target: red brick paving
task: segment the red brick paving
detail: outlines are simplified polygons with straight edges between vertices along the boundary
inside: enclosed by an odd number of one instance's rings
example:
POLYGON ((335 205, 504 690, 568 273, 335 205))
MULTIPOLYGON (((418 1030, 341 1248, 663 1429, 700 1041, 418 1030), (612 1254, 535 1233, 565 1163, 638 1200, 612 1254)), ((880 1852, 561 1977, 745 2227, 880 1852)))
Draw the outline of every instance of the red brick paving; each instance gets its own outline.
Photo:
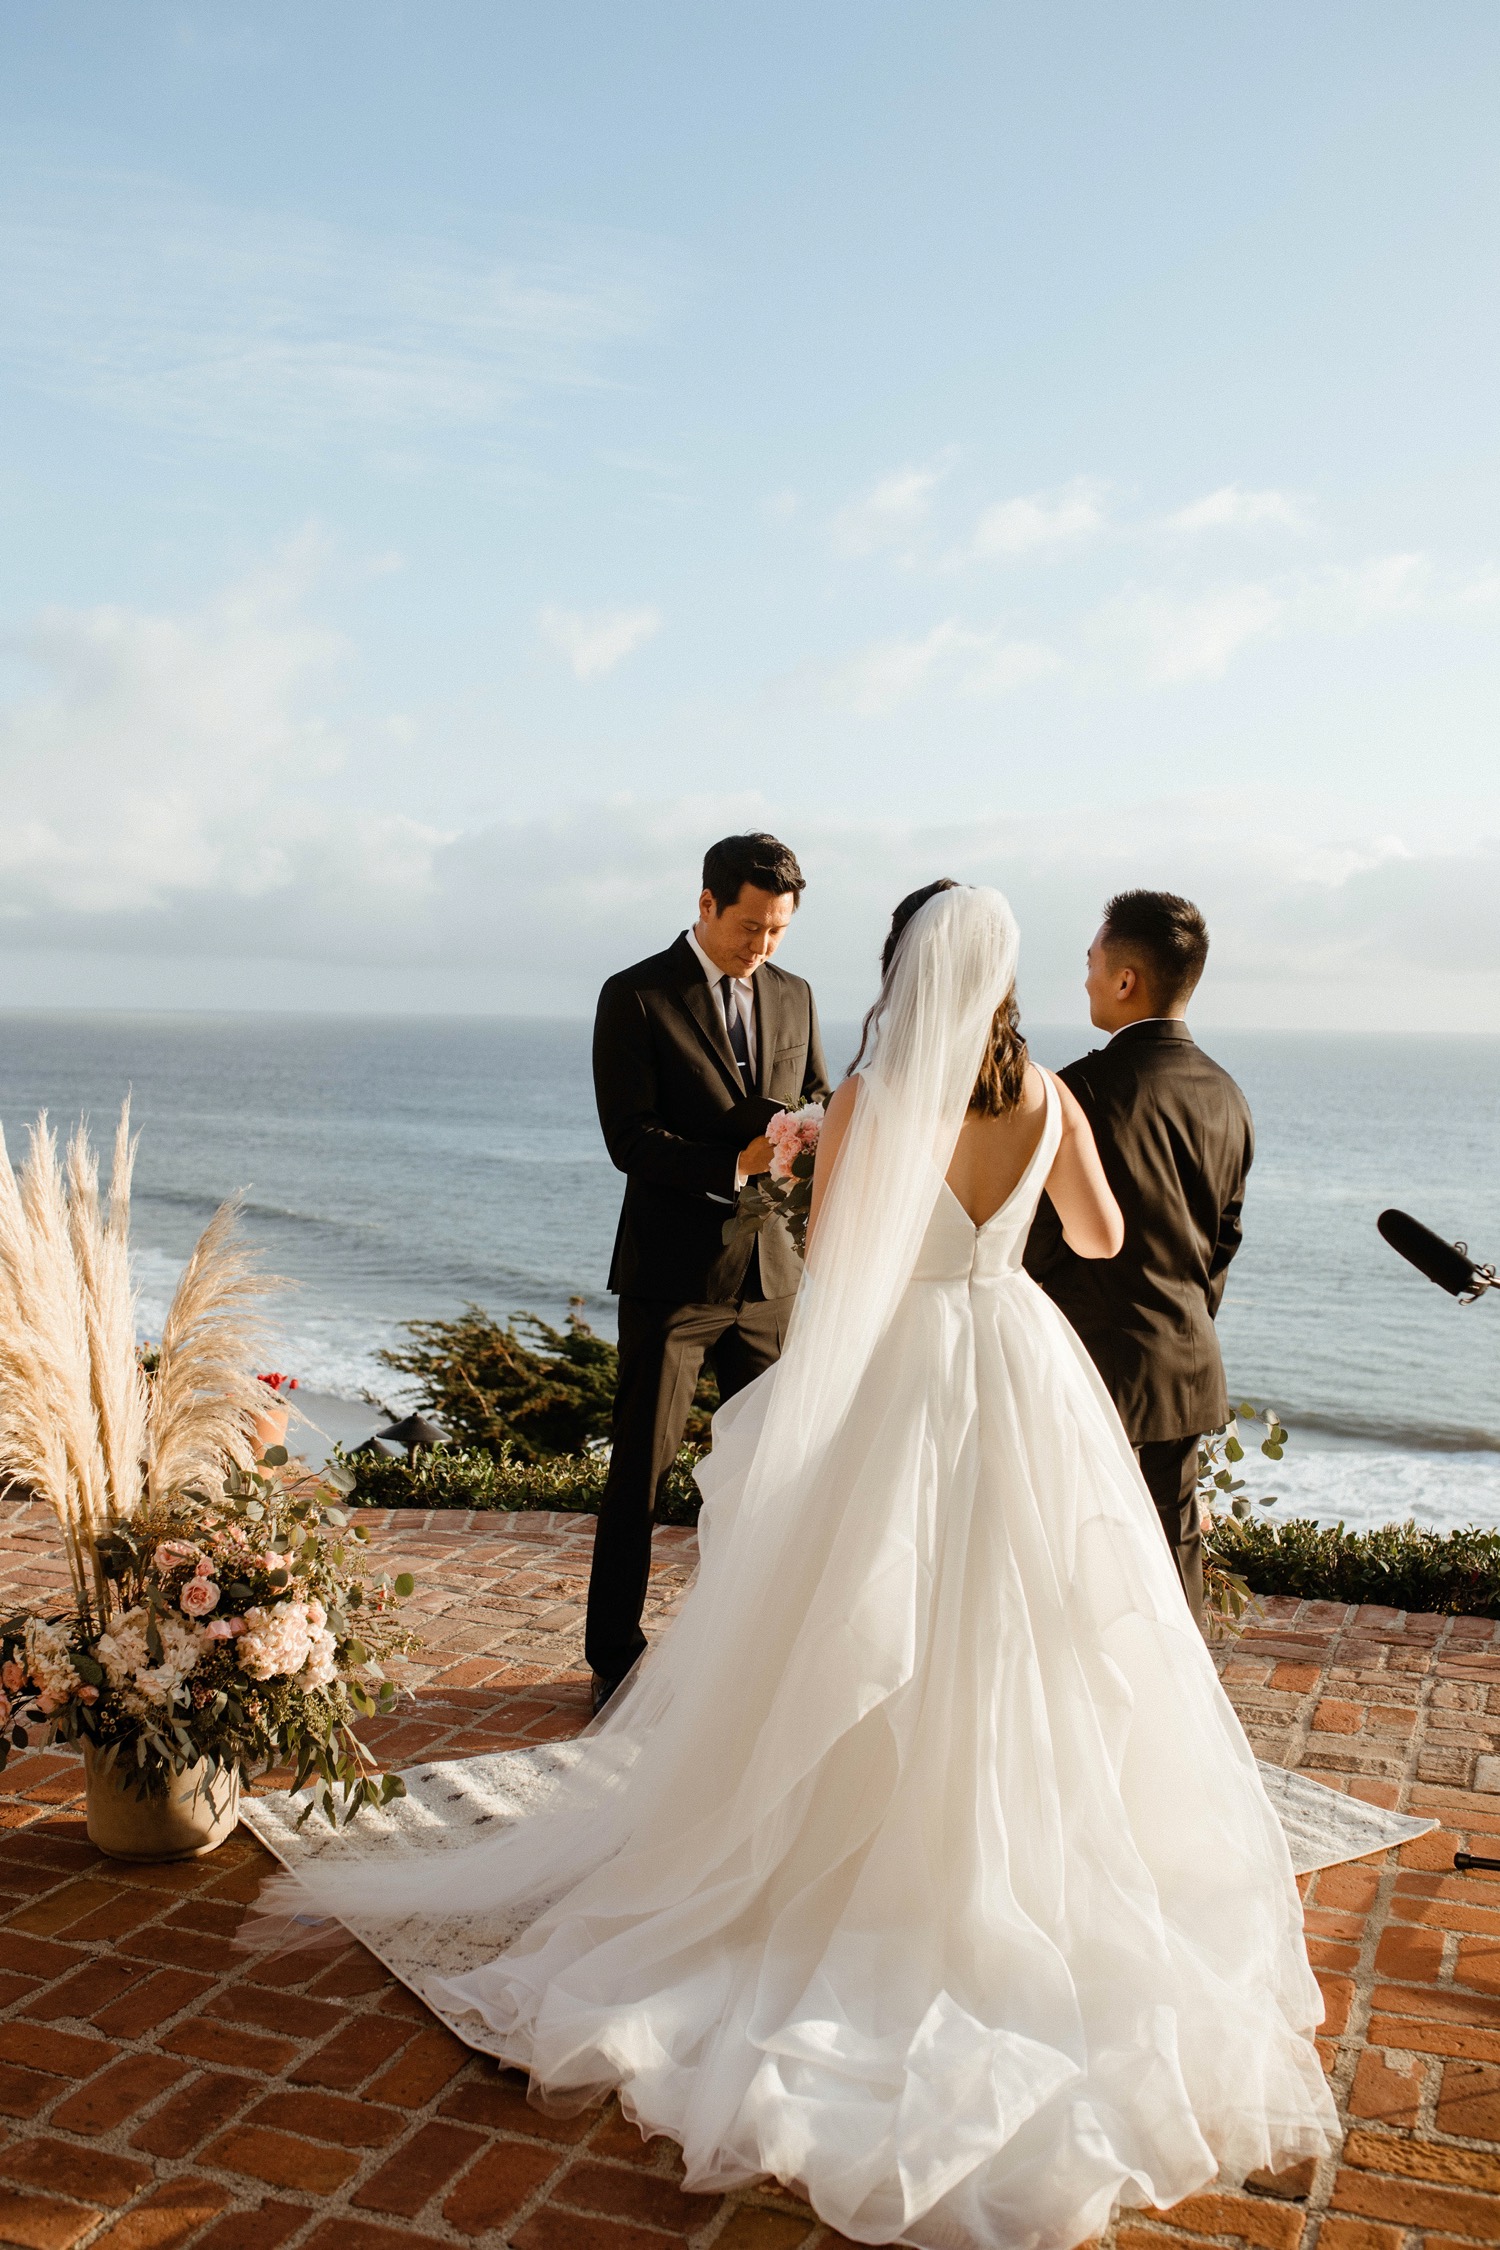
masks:
MULTIPOLYGON (((842 2240, 780 2189, 688 2197, 671 2143, 644 2144, 615 2107, 552 2119, 528 2106, 521 2078, 471 2054, 353 1942, 279 1961, 242 1960, 225 1949, 269 1861, 244 1831, 208 1860, 158 1870, 105 1862, 86 1843, 74 1756, 52 1750, 16 1757, 0 1779, 0 2242, 47 2250, 428 2250, 479 2243, 514 2250, 828 2250, 842 2240)), ((1379 1804, 1433 1813, 1443 1828, 1399 1852, 1325 1872, 1305 1885, 1308 1939, 1330 2006, 1322 2048, 1348 2130, 1338 2155, 1237 2194, 1206 2191, 1166 2213, 1127 2214, 1110 2238, 1120 2250, 1468 2250, 1500 2243, 1500 1876, 1454 1874, 1458 1845, 1500 1857, 1500 1795, 1475 1788, 1477 1760, 1500 1751, 1500 1630, 1488 1622, 1277 1600, 1225 1662, 1226 1684, 1259 1750, 1379 1804)), ((443 1515, 367 1517, 392 1567, 412 1568, 426 1650, 411 1674, 417 1701, 369 1732, 392 1764, 500 1748, 575 1731, 587 1711, 580 1622, 592 1527, 585 1519, 443 1515)), ((50 1523, 37 1509, 0 1509, 0 1580, 8 1597, 66 1597, 50 1523)), ((652 1611, 667 1613, 692 1569, 691 1534, 659 1534, 652 1611)))

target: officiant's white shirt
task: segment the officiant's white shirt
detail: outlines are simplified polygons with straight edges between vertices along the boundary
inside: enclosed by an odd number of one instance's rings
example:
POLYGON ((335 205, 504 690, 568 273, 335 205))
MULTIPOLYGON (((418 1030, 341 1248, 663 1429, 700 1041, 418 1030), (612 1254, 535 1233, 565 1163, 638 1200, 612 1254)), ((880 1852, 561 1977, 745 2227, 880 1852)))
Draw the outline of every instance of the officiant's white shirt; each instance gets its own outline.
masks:
MULTIPOLYGON (((757 1046, 753 987, 751 978, 730 978, 730 994, 736 1003, 738 1016, 744 1030, 749 1060, 751 1085, 746 1091, 752 1091, 757 1067, 757 1046)), ((732 1031, 726 1015, 723 980, 725 973, 714 964, 697 939, 691 927, 684 933, 708 980, 728 1035, 732 1031)))

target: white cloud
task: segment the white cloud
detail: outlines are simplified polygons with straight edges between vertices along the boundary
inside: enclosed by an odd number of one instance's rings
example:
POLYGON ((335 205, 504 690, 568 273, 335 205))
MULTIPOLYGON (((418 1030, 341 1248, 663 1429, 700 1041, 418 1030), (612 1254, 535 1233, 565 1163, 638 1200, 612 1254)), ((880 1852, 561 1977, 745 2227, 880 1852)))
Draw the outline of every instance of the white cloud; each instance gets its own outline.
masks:
POLYGON ((1200 595, 1181 596, 1161 591, 1127 592, 1108 601, 1099 612, 1099 625, 1106 639, 1114 642, 1138 663, 1148 680, 1164 683, 1221 677, 1232 657, 1247 644, 1276 630, 1283 622, 1288 604, 1268 586, 1249 583, 1219 588, 1200 595))
POLYGON ((0 643, 36 683, 0 712, 0 787, 8 813, 0 832, 0 926, 147 916, 197 898, 228 921, 295 888, 311 858, 325 903, 377 886, 397 902, 421 892, 440 833, 401 816, 333 812, 310 797, 309 788, 342 765, 345 745, 317 708, 346 652, 341 638, 305 621, 298 608, 321 559, 317 541, 304 539, 274 565, 188 617, 161 617, 117 606, 43 612, 28 629, 0 643))
POLYGON ((597 384, 600 347, 643 332, 663 295, 661 249, 606 230, 528 227, 485 253, 416 233, 378 235, 297 215, 213 204, 179 187, 140 177, 85 174, 13 176, 0 187, 0 287, 7 309, 0 359, 27 386, 194 437, 288 449, 490 423, 529 391, 597 384))
POLYGON ((871 644, 836 670, 828 688, 832 701, 865 717, 882 716, 938 675, 966 696, 1001 695, 1060 668, 1055 652, 1041 644, 1008 638, 1001 630, 974 630, 951 618, 916 637, 894 637, 871 644))
POLYGON ((588 614, 551 607, 543 609, 538 620, 545 640, 566 659, 580 682, 602 676, 658 632, 663 620, 654 608, 611 609, 588 614))
POLYGON ((1272 525, 1296 531, 1309 529, 1309 517, 1304 503, 1276 490, 1247 491, 1235 485, 1225 485, 1164 518, 1167 529, 1187 533, 1219 529, 1241 529, 1272 525))
POLYGON ((836 551, 852 557, 863 556, 906 543, 918 532, 930 513, 932 493, 951 470, 957 458, 956 449, 949 449, 927 466, 907 466, 882 479, 871 490, 843 508, 834 519, 832 534, 836 551))
POLYGON ((1104 486, 1097 481, 1081 477, 1053 492, 1017 497, 990 506, 981 515, 975 527, 970 552, 977 559, 1015 556, 1072 545, 1095 536, 1105 525, 1104 486))
POLYGON ((1128 589, 1104 602, 1094 616, 1095 638, 1121 652, 1149 681, 1166 684, 1222 677, 1232 659, 1253 643, 1292 633, 1334 635, 1362 632, 1394 620, 1460 620, 1500 608, 1500 574, 1440 571, 1429 556, 1419 553, 1398 553, 1313 571, 1288 572, 1266 580, 1225 584, 1201 592, 1181 593, 1168 589, 1128 589))

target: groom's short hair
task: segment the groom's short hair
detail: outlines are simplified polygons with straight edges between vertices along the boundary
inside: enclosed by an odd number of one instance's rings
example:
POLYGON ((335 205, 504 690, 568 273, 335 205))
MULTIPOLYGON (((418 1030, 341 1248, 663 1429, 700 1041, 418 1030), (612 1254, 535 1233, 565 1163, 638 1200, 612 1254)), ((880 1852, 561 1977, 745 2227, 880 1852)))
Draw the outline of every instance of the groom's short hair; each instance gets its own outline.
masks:
POLYGON ((720 912, 736 903, 746 882, 777 896, 791 894, 798 904, 806 882, 794 853, 775 837, 761 831, 723 838, 708 849, 703 863, 702 884, 712 895, 720 912))
POLYGON ((1108 953, 1129 952, 1135 956, 1153 1000, 1164 1008, 1181 1005, 1191 994, 1202 975, 1210 945, 1203 913, 1190 901, 1175 894, 1134 888, 1111 897, 1104 910, 1102 933, 1108 953))

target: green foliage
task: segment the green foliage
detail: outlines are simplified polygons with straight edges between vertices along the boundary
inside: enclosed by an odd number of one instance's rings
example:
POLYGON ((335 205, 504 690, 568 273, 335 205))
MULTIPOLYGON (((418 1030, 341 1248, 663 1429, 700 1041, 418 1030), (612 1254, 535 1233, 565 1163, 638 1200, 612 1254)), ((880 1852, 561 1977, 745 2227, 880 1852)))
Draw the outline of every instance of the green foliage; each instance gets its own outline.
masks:
POLYGON ((1218 1566, 1237 1575, 1253 1593, 1382 1605, 1418 1613, 1461 1614, 1500 1619, 1500 1532, 1471 1526, 1445 1533, 1423 1529, 1409 1521, 1357 1533, 1300 1519, 1278 1523, 1230 1517, 1216 1519, 1204 1547, 1218 1566))
MULTIPOLYGON (((379 1354, 385 1364, 416 1381, 421 1408, 440 1418, 458 1448, 487 1452, 514 1461, 539 1463, 554 1456, 582 1456, 609 1435, 618 1364, 617 1347, 596 1334, 576 1311, 568 1313, 566 1330, 558 1330, 531 1313, 516 1313, 506 1325, 472 1302, 457 1319, 405 1323, 412 1344, 379 1354)), ((699 1449, 707 1442, 709 1419, 719 1400, 710 1377, 700 1382, 686 1436, 699 1449)), ((432 1501, 379 1504, 498 1505, 499 1501, 432 1501)))
MULTIPOLYGON (((337 1453, 338 1464, 357 1480, 351 1505, 384 1508, 464 1509, 509 1511, 532 1510, 593 1514, 599 1509, 608 1468, 607 1456, 599 1452, 552 1455, 529 1460, 507 1441, 494 1451, 475 1447, 438 1446, 401 1459, 337 1453)), ((676 1524, 695 1524, 701 1503, 691 1468, 703 1449, 686 1446, 667 1474, 656 1520, 676 1524)))
MULTIPOLYGON (((1196 1489, 1205 1532, 1203 1556, 1206 1618, 1210 1638, 1218 1640, 1235 1633, 1247 1622, 1256 1589, 1239 1573, 1208 1534, 1222 1523, 1241 1523, 1251 1516, 1254 1503, 1234 1469, 1247 1457, 1240 1423, 1264 1426, 1266 1435, 1257 1441, 1263 1457, 1280 1462, 1290 1438, 1275 1409, 1242 1401, 1235 1416, 1222 1431, 1205 1436, 1199 1444, 1196 1489)), ((1259 1504, 1266 1508, 1275 1504, 1275 1495, 1263 1495, 1259 1504)))

